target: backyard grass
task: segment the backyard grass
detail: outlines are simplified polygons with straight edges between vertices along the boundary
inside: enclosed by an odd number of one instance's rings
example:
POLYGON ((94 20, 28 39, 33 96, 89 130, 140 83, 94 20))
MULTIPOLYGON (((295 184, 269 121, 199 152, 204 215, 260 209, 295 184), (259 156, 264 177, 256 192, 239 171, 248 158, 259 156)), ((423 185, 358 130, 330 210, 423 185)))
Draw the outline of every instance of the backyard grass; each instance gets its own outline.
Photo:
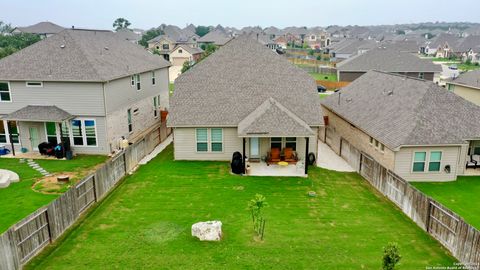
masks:
POLYGON ((335 74, 330 74, 312 73, 308 73, 316 80, 320 80, 335 81, 336 83, 337 79, 337 75, 335 74))
MULTIPOLYGON (((47 204, 59 195, 53 194, 46 194, 34 191, 32 188, 36 180, 40 179, 42 176, 39 172, 31 168, 26 163, 20 163, 18 159, 0 158, 0 168, 11 170, 19 174, 20 182, 11 184, 8 188, 0 189, 0 233, 4 232, 8 228, 34 211, 42 206, 47 204)), ((80 155, 69 161, 59 160, 35 160, 39 165, 51 173, 62 172, 77 172, 78 177, 96 165, 105 161, 107 156, 92 156, 80 155)))
POLYGON ((457 181, 451 182, 435 183, 419 182, 412 182, 412 184, 420 190, 446 206, 447 207, 465 219, 470 224, 480 230, 480 177, 476 176, 459 176, 457 181))
POLYGON ((324 99, 330 95, 331 94, 319 93, 319 97, 321 100, 324 99))
POLYGON ((27 265, 27 269, 244 269, 380 269, 383 247, 389 242, 398 242, 403 257, 398 269, 423 269, 427 266, 451 266, 455 260, 439 244, 420 229, 389 202, 377 193, 357 173, 340 173, 312 167, 308 178, 256 177, 237 176, 229 174, 229 164, 224 162, 202 162, 172 161, 173 149, 170 145, 163 153, 129 177, 61 241, 50 247, 27 265), (246 203, 258 193, 264 195, 270 205, 264 209, 266 220, 265 239, 261 242, 254 237, 251 218, 246 203), (221 242, 200 242, 191 236, 191 225, 197 221, 222 220, 224 237, 221 242), (317 193, 317 197, 307 197, 307 192, 313 190, 317 193))
POLYGON ((174 91, 174 83, 169 83, 169 92, 170 96, 172 96, 174 91))

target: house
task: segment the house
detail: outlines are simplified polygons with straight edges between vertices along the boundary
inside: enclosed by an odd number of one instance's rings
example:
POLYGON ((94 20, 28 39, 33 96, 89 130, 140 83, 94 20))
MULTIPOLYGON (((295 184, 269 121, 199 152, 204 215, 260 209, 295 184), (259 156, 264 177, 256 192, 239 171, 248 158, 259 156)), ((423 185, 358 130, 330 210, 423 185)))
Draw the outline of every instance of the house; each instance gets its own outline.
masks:
POLYGON ((465 62, 469 61, 472 63, 480 63, 480 35, 470 35, 467 37, 463 38, 461 42, 458 45, 458 49, 457 49, 460 55, 459 55, 462 59, 465 62))
POLYGON ((433 81, 435 74, 442 71, 441 66, 435 64, 430 60, 426 59, 422 59, 415 55, 407 52, 403 52, 393 48, 375 48, 363 54, 355 56, 340 63, 337 66, 338 77, 339 81, 343 81, 352 82, 370 70, 377 70, 381 71, 401 74, 406 76, 419 78, 433 81))
POLYGON ((173 25, 168 25, 161 28, 164 33, 148 41, 148 46, 149 50, 154 51, 162 56, 169 61, 170 59, 170 53, 176 46, 181 44, 189 46, 193 48, 197 48, 198 46, 197 41, 200 37, 194 33, 188 28, 185 30, 173 25))
POLYGON ((409 181, 455 181, 457 176, 467 174, 466 165, 471 158, 469 154, 480 154, 480 122, 472 120, 472 116, 480 114, 480 107, 460 97, 429 81, 377 71, 370 71, 338 92, 322 100, 322 109, 328 123, 321 137, 335 152, 343 157, 357 170, 359 169, 359 152, 363 153, 394 173, 409 181))
POLYGON ((12 33, 15 34, 25 33, 36 34, 40 36, 41 38, 45 38, 51 36, 60 32, 64 30, 65 28, 56 24, 46 21, 48 22, 40 22, 36 24, 30 26, 22 27, 17 27, 13 29, 12 33))
POLYGON ((328 51, 331 57, 337 60, 337 61, 341 61, 349 58, 356 55, 360 55, 378 46, 377 42, 372 40, 348 39, 344 39, 337 43, 332 43, 330 47, 328 47, 328 51))
POLYGON ((274 38, 274 42, 278 45, 279 48, 286 49, 288 45, 288 42, 286 38, 287 37, 281 36, 274 38))
POLYGON ((263 33, 267 35, 270 39, 274 40, 278 38, 279 37, 283 36, 283 31, 273 26, 272 26, 265 28, 263 31, 263 33))
POLYGON ((118 149, 122 136, 133 142, 142 134, 160 121, 160 110, 167 110, 169 102, 168 87, 168 62, 136 45, 121 38, 112 31, 71 29, 63 31, 0 60, 0 145, 11 147, 12 142, 17 151, 23 149, 29 152, 38 151, 38 145, 43 142, 58 143, 62 141, 70 144, 74 153, 91 154, 108 154, 118 149))
POLYGON ((426 44, 420 48, 420 52, 422 52, 427 55, 436 57, 441 58, 448 58, 453 55, 454 48, 459 41, 459 37, 450 34, 442 33, 432 40, 430 41, 426 41, 426 44))
POLYGON ((462 74, 455 78, 451 79, 446 82, 446 88, 450 91, 462 97, 467 100, 480 106, 480 70, 474 70, 462 74))
POLYGON ((123 39, 133 43, 136 44, 141 40, 142 36, 142 34, 139 34, 130 29, 122 28, 124 29, 120 29, 115 32, 119 37, 123 39))
POLYGON ((182 68, 185 62, 192 64, 196 63, 201 57, 203 53, 203 50, 199 48, 193 48, 185 44, 181 44, 176 47, 170 52, 170 61, 172 65, 169 69, 169 78, 170 82, 174 82, 175 80, 181 73, 182 68))
POLYGON ((219 47, 224 45, 232 39, 232 36, 227 33, 223 28, 219 28, 217 27, 202 37, 198 39, 198 43, 202 45, 212 44, 219 47))
POLYGON ((316 27, 318 28, 313 28, 309 29, 307 34, 306 37, 306 42, 311 49, 321 49, 330 46, 331 41, 330 38, 330 34, 322 28, 316 27))
POLYGON ((282 47, 269 37, 269 35, 261 33, 252 33, 250 36, 255 39, 259 42, 267 47, 272 50, 275 51, 280 48, 282 47))
MULTIPOLYGON (((167 125, 173 128, 174 138, 174 156, 176 160, 217 160, 230 161, 234 152, 240 152, 251 161, 259 161, 251 166, 262 166, 267 169, 265 162, 271 161, 272 149, 278 154, 285 151, 295 151, 299 161, 305 162, 307 153, 312 153, 316 157, 318 128, 324 125, 315 82, 307 73, 293 65, 285 59, 247 35, 241 35, 231 41, 178 78, 175 83, 175 91, 172 97, 167 125)), ((273 163, 273 168, 280 166, 273 163)), ((303 169, 299 172, 304 175, 303 169)))

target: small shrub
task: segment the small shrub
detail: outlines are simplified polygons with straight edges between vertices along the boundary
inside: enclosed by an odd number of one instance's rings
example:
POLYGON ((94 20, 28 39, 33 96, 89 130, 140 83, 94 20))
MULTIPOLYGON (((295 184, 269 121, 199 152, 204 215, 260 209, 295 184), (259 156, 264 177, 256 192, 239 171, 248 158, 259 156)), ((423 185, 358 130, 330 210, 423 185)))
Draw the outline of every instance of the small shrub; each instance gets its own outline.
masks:
POLYGON ((385 248, 384 246, 383 262, 382 269, 385 270, 393 270, 395 269, 395 265, 400 261, 401 257, 397 243, 389 243, 385 248))
POLYGON ((265 220, 263 217, 262 209, 268 205, 264 196, 260 194, 256 194, 255 197, 248 202, 248 208, 251 212, 253 225, 255 231, 260 238, 263 239, 265 224, 265 220))

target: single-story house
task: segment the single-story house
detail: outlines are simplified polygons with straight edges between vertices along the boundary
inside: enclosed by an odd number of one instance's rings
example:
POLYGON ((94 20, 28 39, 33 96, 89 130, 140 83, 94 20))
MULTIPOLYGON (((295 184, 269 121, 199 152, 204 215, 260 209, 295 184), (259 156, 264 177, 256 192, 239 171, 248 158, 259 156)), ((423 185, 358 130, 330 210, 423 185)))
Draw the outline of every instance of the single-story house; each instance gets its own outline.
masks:
POLYGON ((446 82, 446 88, 451 91, 467 100, 480 106, 480 70, 474 70, 459 75, 457 78, 451 79, 446 82))
POLYGON ((358 153, 363 152, 386 168, 408 181, 455 181, 458 175, 463 175, 475 169, 466 169, 467 166, 477 168, 472 160, 479 159, 480 151, 480 121, 475 121, 474 115, 480 115, 480 107, 429 81, 378 71, 370 71, 346 87, 322 101, 322 107, 326 120, 326 127, 320 137, 338 154, 345 158, 358 171, 360 167, 358 153))
POLYGON ((120 140, 124 137, 133 142, 151 128, 161 122, 160 110, 167 110, 169 102, 168 85, 168 68, 170 64, 162 58, 147 51, 140 46, 123 39, 111 31, 71 29, 63 31, 0 60, 0 145, 18 151, 38 152, 40 143, 47 142, 56 145, 62 143, 69 144, 74 153, 106 155, 118 150, 120 140))
POLYGON ((40 22, 36 24, 30 26, 22 27, 17 27, 13 29, 12 33, 14 34, 27 33, 39 35, 42 39, 43 38, 49 37, 62 31, 66 29, 65 28, 51 22, 45 21, 47 22, 40 22))
MULTIPOLYGON (((316 157, 318 129, 324 125, 315 81, 304 71, 291 64, 288 60, 277 54, 248 35, 242 35, 233 39, 207 58, 180 76, 175 83, 175 91, 172 97, 167 125, 173 128, 174 140, 174 159, 179 160, 217 160, 228 161, 232 159, 232 154, 238 151, 251 162, 258 161, 251 166, 280 166, 275 163, 292 154, 293 163, 300 160, 305 163, 307 154, 311 153, 316 157)), ((301 175, 305 175, 308 166, 304 166, 305 173, 301 170, 301 175)))
POLYGON ((418 78, 433 81, 435 74, 441 72, 442 70, 441 66, 435 64, 430 60, 426 59, 422 59, 415 55, 407 52, 403 52, 394 48, 376 48, 369 51, 346 60, 337 65, 338 81, 344 81, 351 82, 357 79, 369 70, 376 70, 404 75, 410 77, 418 78))

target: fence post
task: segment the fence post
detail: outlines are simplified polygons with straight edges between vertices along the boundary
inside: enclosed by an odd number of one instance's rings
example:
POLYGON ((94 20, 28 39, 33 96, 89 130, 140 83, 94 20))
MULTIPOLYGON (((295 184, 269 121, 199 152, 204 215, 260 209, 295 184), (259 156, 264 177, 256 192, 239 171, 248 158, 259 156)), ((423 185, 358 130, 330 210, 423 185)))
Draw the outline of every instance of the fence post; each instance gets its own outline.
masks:
POLYGON ((429 198, 427 198, 427 202, 428 204, 427 208, 427 212, 425 224, 426 228, 426 232, 430 234, 430 220, 432 208, 431 206, 431 202, 429 198))

